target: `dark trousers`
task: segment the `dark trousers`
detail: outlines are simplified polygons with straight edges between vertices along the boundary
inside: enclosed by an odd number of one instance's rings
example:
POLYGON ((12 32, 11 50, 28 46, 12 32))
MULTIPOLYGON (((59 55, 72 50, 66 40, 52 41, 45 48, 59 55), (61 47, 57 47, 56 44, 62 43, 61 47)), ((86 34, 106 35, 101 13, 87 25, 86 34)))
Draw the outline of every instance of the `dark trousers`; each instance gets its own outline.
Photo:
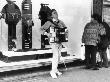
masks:
POLYGON ((96 59, 97 47, 92 45, 85 45, 85 56, 86 66, 92 66, 90 65, 95 66, 96 66, 96 59))
POLYGON ((8 24, 8 37, 12 39, 16 39, 16 23, 12 22, 11 22, 9 23, 8 24))
POLYGON ((108 66, 108 62, 107 53, 106 54, 107 47, 103 48, 100 50, 99 51, 101 59, 101 65, 106 66, 108 66))

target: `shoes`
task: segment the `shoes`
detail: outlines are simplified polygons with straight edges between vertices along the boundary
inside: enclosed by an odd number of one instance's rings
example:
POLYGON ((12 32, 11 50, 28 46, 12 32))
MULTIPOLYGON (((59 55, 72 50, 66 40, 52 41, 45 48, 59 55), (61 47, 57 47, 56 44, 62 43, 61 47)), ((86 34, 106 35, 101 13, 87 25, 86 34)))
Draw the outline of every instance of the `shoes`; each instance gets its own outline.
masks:
POLYGON ((58 74, 58 76, 62 75, 62 73, 58 71, 59 72, 55 72, 57 73, 51 71, 50 74, 52 78, 56 79, 58 74))
POLYGON ((86 66, 85 69, 91 69, 93 67, 91 66, 86 66))
POLYGON ((62 73, 58 71, 56 74, 59 76, 63 74, 62 73))
POLYGON ((97 67, 102 68, 102 65, 97 65, 97 67))
POLYGON ((102 68, 102 66, 100 65, 97 67, 102 68))
POLYGON ((92 70, 99 70, 99 68, 97 67, 93 67, 92 70))
POLYGON ((51 71, 50 74, 52 78, 56 79, 57 77, 56 73, 55 73, 51 71))
POLYGON ((106 68, 108 68, 108 66, 103 66, 106 68))
POLYGON ((102 68, 102 62, 97 62, 97 67, 102 68))
POLYGON ((108 68, 110 66, 106 65, 102 65, 102 67, 108 68))

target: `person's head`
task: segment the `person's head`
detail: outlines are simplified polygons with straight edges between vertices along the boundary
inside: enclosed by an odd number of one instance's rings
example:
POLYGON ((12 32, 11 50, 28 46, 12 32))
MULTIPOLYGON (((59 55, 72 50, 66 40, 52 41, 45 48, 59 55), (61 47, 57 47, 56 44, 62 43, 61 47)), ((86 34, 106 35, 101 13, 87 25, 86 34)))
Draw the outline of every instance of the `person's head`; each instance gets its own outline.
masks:
POLYGON ((103 23, 102 22, 101 16, 97 14, 93 14, 91 17, 91 18, 99 23, 103 23))
POLYGON ((56 10, 54 9, 52 9, 51 12, 51 17, 55 19, 58 19, 58 14, 56 10))

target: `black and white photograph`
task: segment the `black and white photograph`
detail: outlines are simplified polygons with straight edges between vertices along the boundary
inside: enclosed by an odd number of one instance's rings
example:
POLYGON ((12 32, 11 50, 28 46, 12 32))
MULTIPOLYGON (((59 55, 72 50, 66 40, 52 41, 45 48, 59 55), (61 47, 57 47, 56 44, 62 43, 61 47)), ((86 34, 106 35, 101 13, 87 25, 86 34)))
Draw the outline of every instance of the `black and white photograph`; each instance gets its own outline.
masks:
POLYGON ((0 82, 110 82, 110 76, 109 78, 110 72, 110 0, 0 0, 0 82))

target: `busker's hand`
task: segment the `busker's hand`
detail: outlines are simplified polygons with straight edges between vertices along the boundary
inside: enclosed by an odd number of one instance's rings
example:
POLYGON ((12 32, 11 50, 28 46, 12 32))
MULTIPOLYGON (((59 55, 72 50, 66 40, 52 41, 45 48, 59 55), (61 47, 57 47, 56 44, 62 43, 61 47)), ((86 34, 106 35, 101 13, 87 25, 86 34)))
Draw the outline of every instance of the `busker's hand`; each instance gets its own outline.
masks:
POLYGON ((49 37, 47 38, 51 38, 52 36, 52 34, 50 33, 45 34, 49 37))
POLYGON ((69 35, 69 31, 67 29, 65 33, 66 35, 67 38, 69 35))
POLYGON ((43 34, 48 36, 48 38, 52 37, 52 34, 51 33, 43 32, 45 33, 43 34))

